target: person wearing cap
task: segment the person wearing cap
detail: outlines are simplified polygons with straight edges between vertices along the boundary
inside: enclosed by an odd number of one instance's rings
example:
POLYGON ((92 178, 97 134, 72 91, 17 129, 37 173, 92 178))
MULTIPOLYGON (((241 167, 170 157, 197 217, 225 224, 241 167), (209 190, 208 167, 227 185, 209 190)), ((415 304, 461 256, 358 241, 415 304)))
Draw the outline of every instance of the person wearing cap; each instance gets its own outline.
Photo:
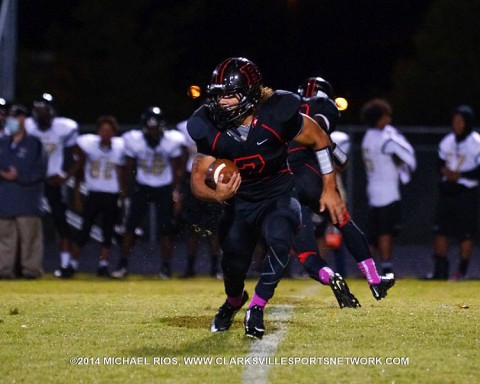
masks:
POLYGON ((475 116, 472 107, 467 105, 460 105, 453 111, 451 123, 452 132, 446 135, 439 144, 438 157, 438 171, 440 176, 439 191, 439 197, 435 214, 433 227, 434 239, 434 271, 427 278, 438 280, 445 280, 449 278, 449 262, 448 258, 449 238, 454 238, 458 241, 460 257, 457 271, 450 278, 454 281, 463 280, 466 276, 469 263, 474 247, 474 240, 477 233, 478 211, 477 203, 480 178, 480 133, 473 131, 475 116))
POLYGON ((42 223, 40 216, 40 209, 42 194, 42 187, 47 168, 47 158, 40 141, 36 138, 27 134, 25 128, 25 120, 28 115, 28 108, 15 103, 9 110, 9 114, 5 121, 5 127, 6 135, 0 139, 0 278, 5 279, 15 278, 15 265, 18 246, 19 248, 21 270, 23 278, 32 279, 38 278, 42 275, 43 245, 42 223))

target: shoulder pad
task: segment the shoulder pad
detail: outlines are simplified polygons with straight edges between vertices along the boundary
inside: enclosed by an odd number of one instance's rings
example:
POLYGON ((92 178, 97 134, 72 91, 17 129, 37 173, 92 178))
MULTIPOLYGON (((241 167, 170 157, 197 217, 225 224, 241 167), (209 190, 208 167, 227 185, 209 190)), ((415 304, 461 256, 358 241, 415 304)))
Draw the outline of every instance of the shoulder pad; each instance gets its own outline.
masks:
POLYGON ((291 92, 282 90, 277 90, 271 97, 267 102, 264 107, 269 109, 270 113, 275 116, 276 119, 280 121, 289 121, 294 115, 298 113, 301 103, 301 98, 297 95, 291 92))
POLYGON ((205 137, 208 131, 208 126, 212 124, 209 118, 207 108, 206 106, 202 106, 197 110, 194 113, 187 121, 187 131, 191 138, 196 141, 201 139, 205 137))

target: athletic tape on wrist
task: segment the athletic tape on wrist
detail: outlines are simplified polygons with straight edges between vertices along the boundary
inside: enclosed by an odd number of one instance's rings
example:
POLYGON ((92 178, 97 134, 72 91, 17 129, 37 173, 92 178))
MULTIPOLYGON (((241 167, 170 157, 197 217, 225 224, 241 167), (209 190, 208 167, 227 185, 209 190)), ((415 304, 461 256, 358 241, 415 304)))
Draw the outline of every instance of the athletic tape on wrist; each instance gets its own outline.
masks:
POLYGON ((334 166, 330 147, 325 147, 315 152, 320 169, 321 173, 324 175, 330 173, 334 171, 334 166))
POLYGON ((347 155, 341 149, 338 145, 335 145, 334 149, 333 150, 333 155, 334 159, 338 164, 343 165, 347 162, 347 155))

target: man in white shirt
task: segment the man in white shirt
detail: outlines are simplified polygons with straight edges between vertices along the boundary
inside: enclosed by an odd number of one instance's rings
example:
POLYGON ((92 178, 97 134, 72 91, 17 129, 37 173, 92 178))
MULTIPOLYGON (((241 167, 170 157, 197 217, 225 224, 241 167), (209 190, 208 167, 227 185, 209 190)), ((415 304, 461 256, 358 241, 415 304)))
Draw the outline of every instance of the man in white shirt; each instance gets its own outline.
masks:
POLYGON ((369 209, 369 222, 368 239, 374 253, 379 256, 383 273, 393 273, 393 239, 401 230, 401 202, 400 183, 407 183, 410 179, 410 173, 416 169, 416 159, 414 149, 403 135, 391 125, 392 119, 392 108, 386 100, 377 98, 366 103, 361 110, 361 119, 368 127, 361 145, 363 160, 367 177, 367 192, 369 209))

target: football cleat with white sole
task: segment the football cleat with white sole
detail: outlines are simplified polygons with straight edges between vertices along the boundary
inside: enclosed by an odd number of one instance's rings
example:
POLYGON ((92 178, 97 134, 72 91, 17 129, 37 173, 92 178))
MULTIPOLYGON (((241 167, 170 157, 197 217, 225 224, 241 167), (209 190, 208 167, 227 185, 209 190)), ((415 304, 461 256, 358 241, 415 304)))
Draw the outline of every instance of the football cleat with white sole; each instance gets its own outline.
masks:
POLYGON ((385 297, 387 296, 387 291, 394 286, 395 282, 395 278, 393 273, 391 273, 381 276, 380 275, 381 281, 377 284, 371 284, 370 287, 371 290, 373 295, 376 300, 380 300, 385 297))
POLYGON ((245 290, 243 293, 242 300, 240 306, 236 307, 231 306, 229 303, 225 302, 219 309, 215 315, 211 325, 211 332, 213 333, 225 331, 229 329, 233 322, 234 318, 237 313, 243 306, 247 301, 249 297, 247 292, 245 290))
POLYGON ((263 318, 264 308, 256 305, 246 310, 246 315, 244 320, 245 332, 245 336, 260 339, 263 337, 265 330, 263 318))
POLYGON ((125 279, 128 275, 128 270, 124 267, 122 268, 120 268, 112 272, 111 272, 110 276, 113 278, 118 279, 125 279))

